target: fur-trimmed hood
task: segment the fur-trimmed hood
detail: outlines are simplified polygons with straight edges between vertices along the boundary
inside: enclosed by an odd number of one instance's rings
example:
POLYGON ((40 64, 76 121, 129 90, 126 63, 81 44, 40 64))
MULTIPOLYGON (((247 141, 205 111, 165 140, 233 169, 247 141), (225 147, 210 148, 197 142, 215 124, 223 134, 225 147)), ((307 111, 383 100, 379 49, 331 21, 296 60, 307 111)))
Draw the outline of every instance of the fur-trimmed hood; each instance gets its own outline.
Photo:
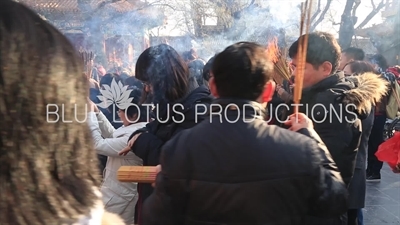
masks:
POLYGON ((355 88, 350 89, 344 92, 343 103, 354 104, 357 108, 358 113, 363 114, 367 114, 371 111, 372 107, 376 105, 388 92, 389 88, 389 82, 387 81, 379 75, 372 73, 366 73, 359 75, 346 77, 346 81, 347 80, 355 84, 355 88))

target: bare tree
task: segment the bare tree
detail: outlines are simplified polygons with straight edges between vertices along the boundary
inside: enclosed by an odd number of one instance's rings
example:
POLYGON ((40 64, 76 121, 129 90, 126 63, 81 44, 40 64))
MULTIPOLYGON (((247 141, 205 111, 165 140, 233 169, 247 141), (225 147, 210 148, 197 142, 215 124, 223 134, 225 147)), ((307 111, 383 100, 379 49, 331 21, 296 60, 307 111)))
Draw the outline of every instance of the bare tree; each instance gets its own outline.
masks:
POLYGON ((377 7, 373 0, 371 0, 371 4, 373 8, 364 20, 355 28, 358 19, 356 15, 357 9, 360 4, 361 4, 361 0, 347 0, 345 8, 341 18, 339 33, 339 43, 342 48, 346 48, 350 47, 356 29, 361 29, 365 27, 369 22, 375 16, 383 9, 384 5, 384 0, 380 0, 380 2, 377 7))
POLYGON ((356 23, 356 17, 354 16, 357 8, 359 4, 360 0, 347 0, 346 3, 345 8, 341 17, 341 20, 339 32, 339 44, 342 48, 346 48, 350 47, 354 33, 354 26, 356 23))
POLYGON ((332 1, 333 0, 327 0, 327 2, 322 11, 321 8, 321 0, 318 0, 317 7, 317 9, 313 14, 311 18, 312 23, 310 29, 312 31, 314 31, 319 24, 325 19, 325 16, 328 11, 330 8, 332 1))
POLYGON ((385 5, 385 4, 384 0, 381 0, 377 7, 374 2, 374 1, 375 0, 371 0, 371 4, 373 7, 372 11, 368 14, 366 18, 358 25, 356 29, 361 29, 367 25, 370 20, 374 17, 382 10, 385 5))
POLYGON ((312 31, 316 30, 317 26, 326 20, 330 21, 334 25, 340 25, 338 33, 339 33, 339 43, 342 48, 350 47, 353 37, 355 33, 355 30, 364 28, 383 8, 385 5, 385 0, 379 0, 379 4, 375 4, 374 0, 370 0, 372 7, 371 12, 355 27, 358 21, 357 10, 361 3, 361 0, 347 0, 342 14, 340 23, 336 23, 333 18, 329 18, 330 12, 332 11, 331 7, 333 0, 326 0, 326 3, 322 3, 325 1, 318 0, 316 4, 316 9, 313 13, 311 19, 311 25, 310 30, 312 31))

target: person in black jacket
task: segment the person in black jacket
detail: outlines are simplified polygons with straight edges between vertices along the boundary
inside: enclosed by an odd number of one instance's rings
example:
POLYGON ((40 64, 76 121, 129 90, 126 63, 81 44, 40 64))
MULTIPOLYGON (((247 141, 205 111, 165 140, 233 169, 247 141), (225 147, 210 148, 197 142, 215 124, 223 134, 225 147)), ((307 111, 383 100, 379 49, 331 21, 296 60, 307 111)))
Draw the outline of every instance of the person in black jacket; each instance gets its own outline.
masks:
POLYGON ((218 97, 211 106, 212 110, 209 117, 194 127, 181 132, 163 146, 162 151, 161 170, 156 177, 155 192, 145 201, 143 213, 143 225, 228 225, 233 224, 260 225, 306 225, 304 219, 307 214, 324 217, 336 216, 347 211, 347 191, 334 162, 325 146, 313 130, 311 121, 302 114, 298 116, 299 123, 294 116, 287 124, 293 131, 267 124, 264 118, 265 106, 257 102, 270 101, 275 88, 272 81, 273 67, 262 46, 249 42, 240 42, 228 47, 216 56, 212 69, 212 76, 210 80, 210 88, 213 95, 218 97))
MULTIPOLYGON (((341 50, 334 36, 328 33, 322 32, 309 33, 308 44, 301 102, 299 110, 309 116, 315 122, 315 130, 326 145, 334 160, 337 165, 343 179, 348 187, 354 174, 357 152, 360 145, 361 133, 362 133, 361 120, 367 117, 376 102, 378 102, 387 90, 385 81, 374 74, 366 74, 362 76, 346 77, 343 72, 337 72, 339 65, 341 50)), ((331 225, 347 224, 347 213, 342 216, 325 220, 311 217, 307 224, 331 225)), ((292 63, 294 67, 298 64, 297 53, 299 40, 305 37, 301 36, 289 49, 289 55, 292 59, 292 63)))
MULTIPOLYGON (((175 135, 181 131, 194 126, 204 118, 196 118, 196 104, 200 104, 203 106, 199 110, 205 110, 211 102, 212 97, 208 88, 204 86, 198 87, 197 83, 195 79, 189 79, 189 73, 188 66, 174 49, 170 46, 165 44, 151 47, 145 50, 139 57, 136 64, 136 78, 144 82, 145 86, 144 89, 151 96, 151 100, 155 107, 153 111, 155 115, 155 119, 144 128, 132 133, 128 146, 119 153, 123 155, 131 151, 143 160, 143 166, 154 166, 158 165, 162 146, 175 135), (193 84, 189 83, 193 80, 193 84)), ((136 208, 137 215, 135 217, 136 223, 141 224, 140 212, 143 201, 152 193, 153 189, 150 184, 138 184, 139 199, 136 208)), ((145 99, 150 99, 145 96, 145 99)))
MULTIPOLYGON (((370 138, 369 138, 373 127, 375 111, 374 107, 366 118, 362 120, 362 135, 360 144, 358 152, 356 159, 356 163, 353 177, 351 182, 349 186, 349 200, 348 221, 348 225, 363 225, 359 222, 362 218, 362 209, 365 205, 366 189, 366 180, 367 176, 365 168, 366 168, 368 151, 370 138)), ((373 65, 365 61, 350 61, 345 67, 343 71, 346 75, 361 76, 366 76, 365 73, 372 73, 372 76, 379 76, 379 73, 374 69, 373 65)), ((364 85, 359 88, 368 87, 368 85, 364 85)), ((384 84, 379 85, 384 87, 384 84)))

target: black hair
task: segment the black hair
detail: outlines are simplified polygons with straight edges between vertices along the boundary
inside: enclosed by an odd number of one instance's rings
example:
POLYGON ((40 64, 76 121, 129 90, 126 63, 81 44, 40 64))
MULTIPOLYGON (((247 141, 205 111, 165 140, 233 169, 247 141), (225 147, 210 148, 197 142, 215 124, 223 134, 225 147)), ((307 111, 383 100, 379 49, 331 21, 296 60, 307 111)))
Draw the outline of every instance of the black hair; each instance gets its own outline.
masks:
POLYGON ((128 72, 129 71, 123 71, 119 76, 119 77, 121 80, 121 81, 125 83, 126 79, 128 79, 130 76, 128 72))
POLYGON ((219 96, 225 98, 223 97, 251 100, 257 100, 262 95, 266 83, 272 79, 273 71, 273 65, 266 53, 266 49, 262 46, 252 42, 239 42, 228 47, 216 56, 212 68, 213 75, 219 96))
POLYGON ((111 86, 112 81, 114 80, 118 83, 119 82, 124 83, 123 81, 118 74, 114 73, 110 73, 106 74, 101 78, 100 83, 100 87, 104 85, 106 85, 111 86))
POLYGON ((345 66, 349 66, 351 70, 351 72, 355 75, 357 75, 369 72, 379 74, 378 71, 375 70, 373 65, 371 63, 364 61, 351 61, 345 66))
POLYGON ((354 47, 350 47, 346 49, 341 52, 345 54, 348 56, 353 59, 357 61, 363 61, 365 58, 365 54, 363 50, 359 48, 354 47))
POLYGON ((205 65, 203 69, 203 79, 207 81, 209 81, 210 77, 210 74, 213 62, 214 62, 215 56, 215 55, 209 59, 205 65))
MULTIPOLYGON (((159 45, 150 47, 143 52, 139 57, 136 64, 135 74, 137 79, 141 80, 146 85, 150 85, 152 90, 151 94, 153 98, 152 101, 155 105, 160 103, 165 104, 176 101, 186 96, 189 90, 189 74, 187 65, 176 51, 175 49, 168 45, 164 44, 159 45)), ((144 96, 148 96, 147 92, 144 96)))
POLYGON ((135 87, 141 89, 143 89, 143 84, 140 80, 133 76, 131 76, 125 80, 125 85, 128 85, 130 87, 135 87))
POLYGON ((203 85, 204 83, 203 79, 203 75, 204 61, 200 59, 195 59, 197 60, 192 61, 188 64, 189 72, 191 77, 193 76, 196 80, 198 84, 199 85, 203 85))
MULTIPOLYGON (((306 62, 311 64, 316 70, 320 66, 325 62, 328 62, 332 64, 332 69, 331 73, 335 73, 338 69, 341 56, 341 50, 339 45, 337 41, 333 35, 325 32, 315 32, 309 34, 307 51, 306 62)), ((306 37, 303 35, 289 47, 289 57, 293 59, 293 58, 297 57, 299 41, 306 37)))
POLYGON ((383 55, 379 54, 377 54, 373 55, 370 59, 371 63, 378 65, 378 67, 379 67, 381 71, 379 72, 383 72, 386 71, 389 67, 389 65, 386 59, 383 55))
POLYGON ((137 122, 148 122, 148 121, 150 110, 148 107, 141 105, 140 106, 140 101, 142 93, 142 89, 140 89, 136 87, 132 87, 132 88, 127 89, 132 91, 131 92, 129 96, 132 99, 131 103, 133 104, 126 109, 123 109, 121 110, 125 111, 126 115, 131 118, 135 116, 136 115, 140 116, 139 117, 137 122))

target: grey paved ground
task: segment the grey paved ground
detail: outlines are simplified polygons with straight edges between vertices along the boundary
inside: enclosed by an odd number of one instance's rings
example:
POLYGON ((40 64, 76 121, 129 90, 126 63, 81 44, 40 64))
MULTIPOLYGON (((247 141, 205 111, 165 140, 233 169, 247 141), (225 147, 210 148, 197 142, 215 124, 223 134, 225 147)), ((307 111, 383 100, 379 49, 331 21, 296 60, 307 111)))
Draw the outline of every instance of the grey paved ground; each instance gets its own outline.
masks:
POLYGON ((366 206, 363 211, 364 215, 364 225, 376 225, 393 224, 400 225, 400 174, 394 174, 386 164, 381 173, 382 178, 380 182, 367 182, 367 187, 366 206))

